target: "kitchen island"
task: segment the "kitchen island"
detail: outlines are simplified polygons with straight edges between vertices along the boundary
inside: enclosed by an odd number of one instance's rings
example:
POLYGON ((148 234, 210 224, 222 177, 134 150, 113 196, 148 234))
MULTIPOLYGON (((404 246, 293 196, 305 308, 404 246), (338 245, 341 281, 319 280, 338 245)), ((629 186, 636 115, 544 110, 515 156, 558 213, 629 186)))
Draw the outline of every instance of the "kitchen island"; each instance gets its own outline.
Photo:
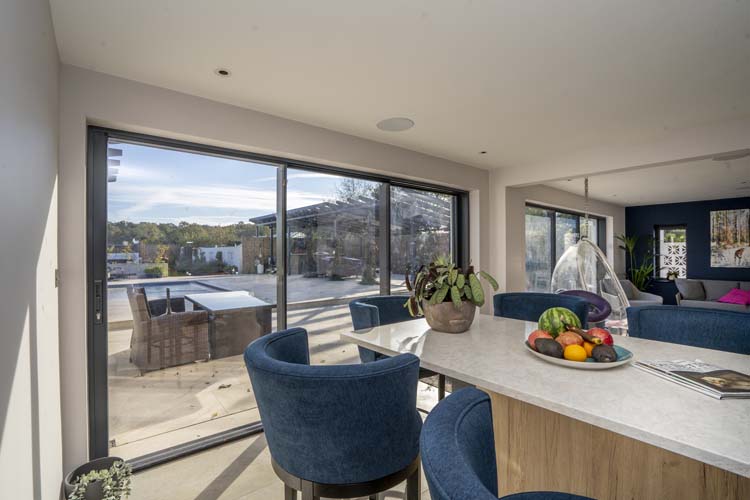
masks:
MULTIPOLYGON (((553 365, 528 353, 524 341, 537 324, 479 314, 468 333, 448 334, 431 331, 424 318, 343 334, 343 339, 389 356, 407 352, 417 355, 425 368, 474 385, 491 395, 500 494, 534 490, 566 491, 601 499, 639 498, 656 499, 750 498, 750 400, 717 400, 627 365, 609 370, 588 371, 553 365)), ((640 339, 616 336, 615 343, 632 351, 636 360, 698 360, 746 373, 750 372, 750 356, 640 339)))

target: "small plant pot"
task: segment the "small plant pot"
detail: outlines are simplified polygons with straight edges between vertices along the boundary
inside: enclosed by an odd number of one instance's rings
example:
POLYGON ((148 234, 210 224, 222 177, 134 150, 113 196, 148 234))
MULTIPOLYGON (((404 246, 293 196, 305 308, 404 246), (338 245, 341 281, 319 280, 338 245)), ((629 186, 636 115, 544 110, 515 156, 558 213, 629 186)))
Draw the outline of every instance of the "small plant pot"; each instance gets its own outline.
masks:
MULTIPOLYGON (((124 460, 117 457, 104 457, 93 460, 76 468, 65 477, 64 482, 65 498, 68 498, 75 488, 75 482, 77 478, 92 471, 97 470, 109 469, 116 462, 124 460)), ((96 481, 89 484, 84 497, 87 500, 102 500, 104 496, 101 481, 96 481)))
POLYGON ((436 331, 446 333, 463 333, 469 329, 475 316, 476 306, 472 303, 468 301, 462 301, 460 308, 456 308, 452 302, 445 302, 438 304, 430 304, 426 301, 423 301, 423 309, 425 318, 429 326, 436 331))

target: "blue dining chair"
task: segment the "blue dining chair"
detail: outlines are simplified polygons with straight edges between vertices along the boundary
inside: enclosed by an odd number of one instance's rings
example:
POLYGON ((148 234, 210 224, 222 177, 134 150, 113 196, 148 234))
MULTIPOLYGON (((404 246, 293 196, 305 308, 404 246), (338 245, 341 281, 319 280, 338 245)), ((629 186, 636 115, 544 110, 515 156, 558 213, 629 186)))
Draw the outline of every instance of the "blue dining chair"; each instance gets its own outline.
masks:
MULTIPOLYGON (((486 393, 474 388, 466 388, 455 392, 439 403, 427 417, 420 437, 420 447, 424 471, 432 500, 498 500, 498 481, 490 398, 486 393)), ((526 492, 504 496, 504 500, 592 500, 578 495, 553 492, 526 492)))
POLYGON ((718 350, 750 355, 750 313, 668 305, 628 307, 628 336, 718 350))
POLYGON ((494 314, 496 316, 536 322, 544 311, 553 307, 565 307, 577 315, 583 326, 587 325, 589 305, 585 299, 574 296, 550 293, 528 292, 520 292, 518 293, 500 293, 493 296, 494 314))
POLYGON ((419 436, 422 423, 415 406, 420 359, 409 353, 365 364, 310 366, 307 332, 301 328, 294 328, 261 337, 247 347, 244 356, 266 436, 275 473, 285 483, 285 499, 295 499, 297 490, 302 492, 302 500, 315 500, 321 498, 348 498, 366 496, 371 498, 403 481, 407 481, 407 500, 419 499, 420 484, 419 436))
MULTIPOLYGON (((354 330, 362 330, 395 323, 414 320, 404 305, 408 297, 403 296, 377 296, 357 299, 350 302, 349 306, 354 330)), ((363 363, 367 363, 389 357, 358 345, 360 358, 363 363)), ((438 399, 444 399, 446 380, 444 375, 438 373, 438 399)), ((420 368, 419 379, 434 377, 436 373, 432 371, 420 368)))

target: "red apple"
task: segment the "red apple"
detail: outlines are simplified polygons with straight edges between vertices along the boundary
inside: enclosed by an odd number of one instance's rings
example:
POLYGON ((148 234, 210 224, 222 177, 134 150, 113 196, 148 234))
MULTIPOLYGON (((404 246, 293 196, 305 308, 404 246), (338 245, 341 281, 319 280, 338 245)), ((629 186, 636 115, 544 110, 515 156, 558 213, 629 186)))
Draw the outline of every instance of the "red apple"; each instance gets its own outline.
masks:
POLYGON ((537 350, 535 346, 535 341, 539 338, 543 338, 552 339, 553 337, 547 332, 543 330, 535 330, 530 334, 528 338, 528 342, 532 349, 537 350))
POLYGON ((602 339, 602 343, 606 345, 614 345, 613 338, 609 331, 605 329, 596 327, 588 330, 588 334, 592 336, 597 337, 602 339))

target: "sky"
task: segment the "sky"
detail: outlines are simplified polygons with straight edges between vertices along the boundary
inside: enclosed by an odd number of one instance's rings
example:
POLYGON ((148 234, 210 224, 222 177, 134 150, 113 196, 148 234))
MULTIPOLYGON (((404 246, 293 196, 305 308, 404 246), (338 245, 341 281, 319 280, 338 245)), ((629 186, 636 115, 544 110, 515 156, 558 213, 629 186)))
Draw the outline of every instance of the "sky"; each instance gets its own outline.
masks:
MULTIPOLYGON (((125 143, 112 143, 109 147, 122 150, 115 182, 108 183, 108 221, 171 223, 177 224, 182 221, 201 224, 218 225, 232 224, 276 211, 276 166, 125 143)), ((342 178, 334 175, 288 169, 287 207, 292 209, 334 199, 337 184, 342 178)))

